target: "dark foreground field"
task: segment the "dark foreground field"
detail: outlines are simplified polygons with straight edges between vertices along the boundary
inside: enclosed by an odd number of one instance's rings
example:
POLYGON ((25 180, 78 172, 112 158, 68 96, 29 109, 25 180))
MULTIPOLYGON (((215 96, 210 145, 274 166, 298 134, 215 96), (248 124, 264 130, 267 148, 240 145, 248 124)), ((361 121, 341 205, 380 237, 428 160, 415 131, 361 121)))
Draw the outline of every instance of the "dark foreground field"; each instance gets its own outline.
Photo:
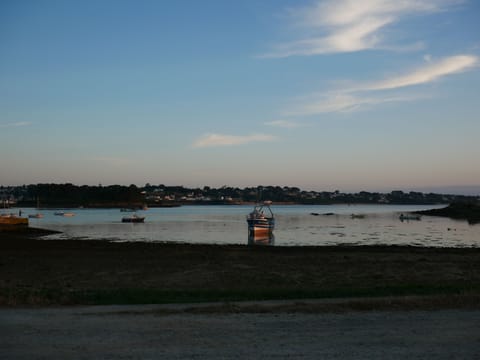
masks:
MULTIPOLYGON (((282 299, 359 298, 365 297, 383 299, 393 295, 396 299, 371 301, 366 305, 351 301, 351 306, 419 308, 480 308, 480 249, 425 248, 380 246, 376 247, 277 247, 196 245, 149 243, 111 243, 104 241, 48 241, 35 238, 42 233, 35 234, 0 233, 0 305, 7 306, 41 305, 159 303, 282 299)), ((304 311, 315 310, 307 307, 304 311)))

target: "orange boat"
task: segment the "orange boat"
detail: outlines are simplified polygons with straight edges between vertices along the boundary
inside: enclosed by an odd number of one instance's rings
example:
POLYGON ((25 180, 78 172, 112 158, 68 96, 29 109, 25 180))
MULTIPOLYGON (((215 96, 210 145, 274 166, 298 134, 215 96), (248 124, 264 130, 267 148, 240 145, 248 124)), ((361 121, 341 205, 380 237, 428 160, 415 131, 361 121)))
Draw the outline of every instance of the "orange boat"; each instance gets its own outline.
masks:
POLYGON ((19 216, 12 214, 1 214, 0 217, 0 226, 28 226, 28 218, 19 217, 19 216))

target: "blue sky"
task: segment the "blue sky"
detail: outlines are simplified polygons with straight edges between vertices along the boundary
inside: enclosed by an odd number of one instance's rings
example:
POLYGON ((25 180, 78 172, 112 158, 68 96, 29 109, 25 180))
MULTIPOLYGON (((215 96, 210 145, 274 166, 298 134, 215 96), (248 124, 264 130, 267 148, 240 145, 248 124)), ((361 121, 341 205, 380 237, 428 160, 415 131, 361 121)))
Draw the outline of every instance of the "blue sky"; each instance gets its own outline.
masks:
POLYGON ((268 185, 295 186, 311 190, 374 191, 446 188, 452 186, 480 185, 480 140, 480 3, 472 0, 429 0, 419 1, 355 0, 303 1, 293 0, 59 1, 2 1, 0 8, 0 185, 11 185, 44 182, 71 182, 77 184, 159 184, 193 186, 245 186, 268 185))

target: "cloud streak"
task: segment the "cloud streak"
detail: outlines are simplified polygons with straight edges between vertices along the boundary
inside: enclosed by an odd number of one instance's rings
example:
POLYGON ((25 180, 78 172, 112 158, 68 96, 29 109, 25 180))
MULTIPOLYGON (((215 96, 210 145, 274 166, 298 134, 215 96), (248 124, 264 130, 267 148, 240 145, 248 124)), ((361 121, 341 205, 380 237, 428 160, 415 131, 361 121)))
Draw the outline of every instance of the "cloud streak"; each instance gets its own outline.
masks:
POLYGON ((387 90, 428 83, 435 81, 443 77, 450 75, 467 71, 477 66, 478 66, 479 61, 478 57, 470 55, 459 55, 445 58, 435 62, 428 60, 428 64, 422 67, 404 75, 398 76, 365 86, 364 90, 387 90))
POLYGON ((192 146, 195 148, 203 148, 212 147, 231 146, 242 145, 254 142, 267 142, 271 141, 276 140, 276 137, 272 135, 262 134, 254 134, 243 136, 234 135, 218 134, 212 133, 210 134, 206 134, 204 135, 194 142, 192 146))
POLYGON ((33 123, 25 121, 24 121, 20 122, 7 123, 1 124, 0 122, 0 128, 9 128, 22 127, 29 126, 33 123))
POLYGON ((348 94, 340 92, 332 92, 324 95, 311 96, 309 101, 305 101, 302 103, 289 110, 285 111, 285 115, 306 116, 325 113, 346 112, 353 112, 362 110, 366 110, 376 105, 387 103, 413 101, 428 97, 424 95, 415 96, 413 95, 406 96, 396 95, 385 96, 387 95, 366 95, 348 94))
POLYGON ((323 113, 342 112, 350 112, 359 110, 383 103, 395 102, 414 101, 428 96, 424 94, 416 96, 410 94, 406 95, 392 95, 391 91, 408 87, 421 85, 431 83, 439 80, 445 77, 471 70, 479 66, 480 61, 478 57, 470 55, 460 55, 443 58, 435 62, 429 58, 426 64, 403 75, 393 76, 379 81, 353 85, 347 88, 339 89, 319 95, 312 95, 294 108, 285 112, 285 115, 305 116, 323 113))
POLYGON ((297 122, 296 122, 284 120, 274 120, 276 121, 265 122, 264 124, 268 126, 278 127, 283 128, 289 128, 287 129, 297 128, 302 126, 304 125, 297 122))
MULTIPOLYGON (((397 47, 388 44, 388 40, 381 30, 398 22, 407 17, 420 14, 429 14, 442 11, 462 1, 459 0, 405 0, 401 1, 395 0, 328 0, 324 1, 316 1, 314 5, 289 11, 297 24, 314 34, 314 36, 277 45, 274 50, 261 56, 262 57, 278 58, 294 56, 304 56, 324 54, 353 52, 381 48, 393 50, 397 47)), ((418 43, 413 45, 402 45, 398 49, 418 49, 418 43)))

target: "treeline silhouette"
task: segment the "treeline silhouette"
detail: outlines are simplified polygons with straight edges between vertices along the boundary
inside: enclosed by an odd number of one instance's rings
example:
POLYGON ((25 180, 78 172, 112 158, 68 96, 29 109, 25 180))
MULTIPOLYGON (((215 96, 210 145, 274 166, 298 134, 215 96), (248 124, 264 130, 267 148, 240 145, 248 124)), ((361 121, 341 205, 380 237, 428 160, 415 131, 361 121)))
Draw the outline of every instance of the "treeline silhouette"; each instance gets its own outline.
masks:
POLYGON ((82 206, 86 207, 123 206, 130 204, 138 205, 143 203, 143 196, 138 187, 134 185, 128 186, 115 185, 107 186, 86 186, 88 185, 79 186, 67 183, 68 184, 44 184, 30 185, 17 189, 17 193, 18 203, 24 206, 28 205, 32 206, 49 207, 75 207, 82 206))
POLYGON ((313 204, 355 203, 374 204, 443 204, 455 202, 478 202, 479 196, 450 195, 430 193, 394 191, 387 193, 369 192, 363 191, 356 193, 343 193, 338 190, 332 192, 324 191, 320 192, 302 190, 298 187, 262 186, 241 188, 225 186, 218 188, 206 186, 202 188, 189 188, 181 186, 152 185, 148 184, 142 187, 117 185, 103 186, 76 185, 68 183, 66 184, 41 184, 10 187, 0 186, 0 200, 15 199, 19 206, 60 207, 123 207, 152 206, 163 206, 187 204, 238 204, 246 202, 256 202, 268 200, 278 203, 313 204))

